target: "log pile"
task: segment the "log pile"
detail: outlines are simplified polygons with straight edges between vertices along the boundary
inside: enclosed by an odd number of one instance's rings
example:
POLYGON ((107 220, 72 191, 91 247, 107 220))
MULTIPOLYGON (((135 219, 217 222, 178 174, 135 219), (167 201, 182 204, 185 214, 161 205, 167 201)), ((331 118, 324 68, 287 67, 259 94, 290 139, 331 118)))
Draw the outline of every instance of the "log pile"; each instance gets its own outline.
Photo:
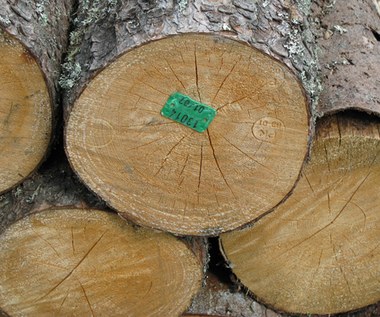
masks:
MULTIPOLYGON (((90 315, 145 316, 284 316, 288 313, 309 314, 333 314, 356 310, 380 301, 380 230, 377 188, 380 182, 379 133, 380 18, 378 2, 373 0, 340 2, 212 0, 168 1, 113 0, 109 1, 0 0, 0 9, 0 125, 0 263, 0 309, 10 316, 90 315), (253 297, 267 306, 260 306, 253 297)), ((363 313, 376 315, 379 306, 372 306, 363 313)))

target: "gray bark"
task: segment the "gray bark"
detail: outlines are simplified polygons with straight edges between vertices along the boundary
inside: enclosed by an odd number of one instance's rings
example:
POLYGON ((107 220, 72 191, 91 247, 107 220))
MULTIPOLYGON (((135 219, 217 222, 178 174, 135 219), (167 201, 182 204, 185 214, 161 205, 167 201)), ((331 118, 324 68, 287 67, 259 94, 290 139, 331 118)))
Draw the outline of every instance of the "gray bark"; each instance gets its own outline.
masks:
POLYGON ((333 1, 320 0, 313 3, 315 35, 316 34, 324 87, 317 110, 320 116, 346 109, 355 109, 380 115, 380 10, 377 0, 333 1))
MULTIPOLYGON (((0 0, 0 29, 10 34, 24 45, 36 59, 44 73, 51 98, 53 116, 58 120, 60 96, 59 92, 58 81, 63 56, 67 49, 69 24, 71 11, 75 0, 0 0)), ((63 203, 63 197, 66 192, 67 188, 71 189, 70 183, 64 179, 70 171, 57 160, 56 166, 47 170, 41 169, 30 178, 10 192, 0 196, 0 232, 4 230, 10 223, 36 209, 38 205, 52 205, 55 197, 56 201, 54 204, 59 205, 63 203)), ((53 136, 59 136, 58 130, 52 131, 53 136)), ((69 192, 67 200, 72 200, 71 196, 69 192)), ((79 190, 78 195, 83 192, 79 190)))
POLYGON ((64 101, 65 110, 70 111, 70 107, 88 80, 99 70, 126 51, 145 43, 174 34, 192 32, 217 33, 243 41, 276 58, 286 64, 296 72, 302 81, 312 102, 318 99, 319 89, 318 64, 316 60, 315 42, 309 27, 309 22, 307 18, 310 8, 310 1, 261 0, 257 1, 247 0, 225 0, 216 2, 209 0, 181 0, 177 1, 169 0, 118 0, 108 1, 90 0, 79 4, 73 30, 70 36, 70 47, 68 56, 60 82, 66 90, 64 101))
POLYGON ((62 206, 75 206, 81 208, 89 207, 103 209, 107 209, 104 203, 92 194, 76 179, 65 158, 62 150, 55 149, 54 153, 48 159, 33 176, 29 178, 11 191, 0 196, 0 234, 14 222, 34 212, 45 209, 62 206))
POLYGON ((68 41, 68 34, 71 11, 75 0, 0 0, 0 28, 12 35, 25 45, 27 48, 35 57, 45 75, 50 94, 53 102, 54 111, 58 108, 58 82, 63 54, 66 52, 68 41))

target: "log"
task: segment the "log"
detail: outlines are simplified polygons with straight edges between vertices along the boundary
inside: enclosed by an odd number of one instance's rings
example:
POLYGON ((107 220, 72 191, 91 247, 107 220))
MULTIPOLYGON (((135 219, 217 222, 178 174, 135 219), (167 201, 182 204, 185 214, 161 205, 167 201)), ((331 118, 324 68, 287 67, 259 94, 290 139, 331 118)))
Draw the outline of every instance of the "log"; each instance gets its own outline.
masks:
POLYGON ((1 0, 0 5, 0 82, 1 86, 0 95, 0 193, 8 190, 21 182, 33 172, 44 158, 52 136, 52 127, 59 97, 57 93, 61 59, 67 45, 68 16, 72 6, 72 0, 58 1, 9 1, 1 0))
POLYGON ((189 1, 174 4, 156 0, 148 3, 136 1, 122 1, 110 4, 94 2, 79 5, 77 23, 71 35, 72 45, 61 84, 67 89, 64 104, 66 114, 65 147, 72 167, 87 186, 123 216, 139 224, 183 235, 213 235, 239 227, 265 213, 281 202, 293 188, 306 155, 311 131, 308 102, 296 72, 303 81, 309 101, 318 93, 313 86, 318 77, 310 75, 316 66, 306 18, 307 8, 279 0, 267 5, 263 2, 227 1, 221 6, 212 1, 189 1))
POLYGON ((379 2, 375 0, 347 1, 327 1, 319 0, 313 2, 314 31, 318 47, 318 56, 321 67, 322 79, 324 88, 320 96, 320 101, 317 107, 317 111, 320 116, 342 110, 354 109, 380 115, 380 92, 379 88, 380 76, 380 35, 379 2))
POLYGON ((191 299, 201 286, 202 272, 202 265, 184 243, 171 235, 134 227, 116 215, 97 210, 60 208, 43 211, 29 216, 17 222, 6 230, 0 237, 0 257, 1 261, 0 276, 1 285, 0 306, 5 312, 13 316, 50 316, 54 315, 95 316, 115 315, 120 316, 179 316, 190 304, 191 299))
POLYGON ((328 314, 352 311, 380 301, 379 281, 380 277, 380 258, 378 237, 380 236, 380 204, 378 190, 380 183, 380 147, 379 122, 355 112, 325 118, 317 127, 317 136, 313 144, 310 161, 306 166, 299 182, 290 198, 270 214, 260 219, 250 228, 221 235, 221 244, 227 259, 236 275, 247 288, 265 303, 279 310, 293 313, 328 314))

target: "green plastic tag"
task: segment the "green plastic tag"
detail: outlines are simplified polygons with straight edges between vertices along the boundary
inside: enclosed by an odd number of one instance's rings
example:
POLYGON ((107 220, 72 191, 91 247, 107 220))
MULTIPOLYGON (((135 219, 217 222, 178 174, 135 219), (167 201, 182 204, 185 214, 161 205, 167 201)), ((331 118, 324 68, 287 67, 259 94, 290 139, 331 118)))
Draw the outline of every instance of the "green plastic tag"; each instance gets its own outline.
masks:
POLYGON ((204 132, 212 121, 216 115, 216 110, 211 107, 196 101, 187 96, 177 92, 170 96, 163 108, 162 107, 161 113, 163 116, 173 120, 182 124, 198 132, 204 132))

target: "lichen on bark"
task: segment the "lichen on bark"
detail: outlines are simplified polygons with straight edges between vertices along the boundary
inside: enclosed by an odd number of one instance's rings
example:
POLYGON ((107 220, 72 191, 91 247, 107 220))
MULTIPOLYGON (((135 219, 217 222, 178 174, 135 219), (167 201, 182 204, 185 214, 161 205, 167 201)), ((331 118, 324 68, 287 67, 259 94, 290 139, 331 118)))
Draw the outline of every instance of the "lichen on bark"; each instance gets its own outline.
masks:
POLYGON ((69 19, 74 0, 39 0, 35 1, 27 0, 11 0, 2 2, 0 9, 0 27, 21 41, 32 53, 36 58, 42 69, 45 75, 50 92, 52 96, 53 104, 56 108, 58 103, 58 81, 61 65, 63 55, 67 45, 67 38, 69 26, 69 19))
POLYGON ((298 76, 302 82, 313 108, 315 108, 321 88, 318 63, 313 34, 310 30, 310 22, 309 18, 311 1, 307 0, 292 1, 288 0, 261 0, 257 1, 243 0, 225 0, 217 2, 210 0, 183 0, 179 1, 161 0, 141 1, 111 0, 107 1, 87 0, 79 4, 74 21, 74 25, 70 38, 70 49, 63 67, 64 71, 60 79, 61 86, 66 90, 65 107, 69 108, 85 83, 89 80, 94 73, 105 66, 122 53, 144 43, 171 35, 190 32, 197 33, 215 33, 240 40, 274 57, 289 66, 298 76))

